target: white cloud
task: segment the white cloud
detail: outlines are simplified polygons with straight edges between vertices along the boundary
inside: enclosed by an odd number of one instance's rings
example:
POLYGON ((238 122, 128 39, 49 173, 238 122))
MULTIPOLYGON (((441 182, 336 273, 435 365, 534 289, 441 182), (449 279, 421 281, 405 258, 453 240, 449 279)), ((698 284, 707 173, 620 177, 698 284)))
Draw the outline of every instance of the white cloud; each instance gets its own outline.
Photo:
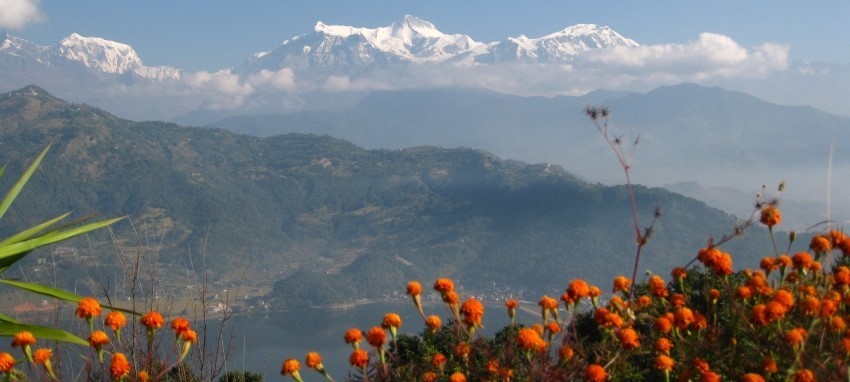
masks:
POLYGON ((295 90, 296 86, 295 79, 295 75, 292 69, 288 68, 283 68, 277 71, 271 71, 264 69, 257 73, 248 76, 246 82, 257 88, 264 87, 268 87, 279 90, 295 90))
POLYGON ((184 91, 184 95, 202 98, 207 108, 214 110, 221 110, 232 109, 241 106, 244 102, 246 97, 254 93, 255 89, 249 84, 241 80, 240 76, 229 70, 223 70, 214 72, 201 71, 184 75, 181 80, 188 87, 184 91))
POLYGON ((46 18, 39 9, 39 0, 0 0, 0 9, 3 9, 0 13, 0 28, 19 29, 29 23, 41 21, 46 18))

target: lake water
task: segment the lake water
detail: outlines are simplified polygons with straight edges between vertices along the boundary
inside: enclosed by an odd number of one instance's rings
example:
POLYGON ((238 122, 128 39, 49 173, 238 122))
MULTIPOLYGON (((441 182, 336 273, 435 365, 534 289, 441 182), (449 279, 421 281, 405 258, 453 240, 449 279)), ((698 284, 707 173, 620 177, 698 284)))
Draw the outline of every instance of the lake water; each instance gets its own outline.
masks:
MULTIPOLYGON (((353 348, 343 341, 344 332, 353 326, 365 332, 371 327, 380 325, 385 313, 392 312, 397 313, 404 319, 400 333, 412 334, 421 333, 424 327, 424 323, 412 303, 388 303, 382 302, 358 306, 347 310, 311 309, 270 314, 265 319, 237 317, 228 323, 234 337, 234 347, 228 362, 228 370, 248 370, 267 374, 266 379, 273 379, 279 374, 282 361, 289 358, 297 358, 302 364, 302 377, 307 381, 323 380, 319 374, 307 369, 303 364, 306 353, 315 350, 322 354, 326 368, 337 381, 344 380, 349 371, 348 358, 353 348)), ((492 334, 510 323, 504 304, 486 304, 483 334, 492 334)), ((450 314, 442 304, 430 304, 425 306, 425 315, 436 314, 446 323, 450 314)), ((532 323, 539 319, 518 310, 517 322, 532 323)), ((537 306, 531 306, 535 311, 537 306)))

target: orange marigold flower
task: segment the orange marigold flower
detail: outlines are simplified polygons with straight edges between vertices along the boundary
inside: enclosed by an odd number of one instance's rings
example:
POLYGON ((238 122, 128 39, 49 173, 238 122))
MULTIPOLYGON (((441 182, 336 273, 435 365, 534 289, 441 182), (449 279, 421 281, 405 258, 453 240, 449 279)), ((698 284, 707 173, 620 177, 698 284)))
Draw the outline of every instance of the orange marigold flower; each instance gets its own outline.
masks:
POLYGON ((356 349, 350 354, 349 361, 350 365, 361 368, 364 368, 369 362, 369 353, 362 349, 356 349))
POLYGON ((760 262, 760 268, 767 272, 778 269, 779 265, 775 259, 771 257, 764 257, 760 262))
POLYGON ((147 371, 142 370, 142 371, 137 372, 137 380, 140 382, 148 382, 150 379, 150 377, 147 371))
POLYGON ((761 210, 760 222, 770 228, 780 223, 782 218, 779 210, 776 206, 772 205, 768 205, 761 210))
POLYGON ((752 291, 749 287, 745 286, 741 286, 736 289, 736 297, 746 300, 752 297, 752 291))
POLYGON ((124 377, 129 374, 131 366, 126 357, 123 353, 115 353, 111 356, 110 369, 110 373, 114 379, 120 379, 124 377))
POLYGON ((589 382, 603 382, 607 380, 607 374, 605 370, 601 365, 595 364, 590 364, 585 370, 585 379, 589 382))
POLYGON ((711 288, 707 293, 709 302, 714 302, 718 300, 720 298, 721 294, 719 290, 711 288))
POLYGON ((595 321, 601 326, 608 328, 620 328, 623 324, 623 319, 619 314, 615 312, 611 312, 605 308, 600 308, 595 312, 594 317, 595 321))
POLYGON ((655 351, 660 353, 669 354, 669 352, 672 348, 673 346, 673 342, 666 338, 661 337, 663 338, 659 338, 654 344, 654 347, 655 351))
POLYGON ((698 260, 707 267, 711 268, 714 264, 721 256, 721 251, 715 247, 706 247, 699 250, 698 255, 698 260))
POLYGON ((612 292, 615 293, 619 291, 624 292, 628 292, 631 285, 631 280, 626 277, 621 275, 614 278, 613 283, 613 288, 612 292))
POLYGON ((640 346, 639 337, 638 333, 634 329, 630 328, 624 328, 617 331, 616 335, 620 342, 622 347, 627 350, 635 349, 640 346))
POLYGON ((788 291, 783 289, 780 289, 775 291, 772 297, 772 301, 775 301, 790 309, 794 304, 795 300, 793 294, 788 291))
POLYGON ((421 378, 422 382, 437 382, 438 380, 438 376, 436 373, 432 372, 429 371, 422 374, 421 378))
POLYGON ((556 309, 558 306, 558 301, 553 298, 552 298, 547 295, 545 295, 539 300, 538 304, 541 308, 546 309, 556 309))
POLYGON ((410 281, 407 285, 406 292, 408 295, 415 296, 420 295, 422 291, 422 287, 420 283, 416 281, 410 281))
POLYGON ((685 296, 682 294, 677 293, 670 296, 669 301, 672 306, 677 308, 682 307, 685 305, 685 296))
POLYGON ((296 359, 288 359, 283 362, 281 370, 281 374, 285 376, 288 375, 293 375, 299 372, 300 368, 300 362, 296 359))
POLYGON ((442 369, 445 365, 447 363, 447 359, 444 354, 438 353, 433 356, 432 355, 431 363, 433 366, 438 368, 442 370, 442 369))
POLYGON ((544 342, 539 333, 535 330, 531 328, 523 328, 518 331, 517 336, 517 343, 519 348, 523 350, 530 351, 536 351, 541 348, 541 343, 544 342))
POLYGON ((439 278, 441 279, 437 279, 433 287, 435 291, 442 293, 450 292, 454 290, 454 285, 452 279, 443 278, 439 278))
POLYGON ((651 294, 655 297, 660 298, 665 298, 668 294, 666 284, 662 278, 656 275, 650 277, 648 282, 650 289, 651 294))
POLYGON ((741 379, 741 382, 765 382, 765 379, 761 375, 753 373, 748 373, 744 375, 743 375, 741 379))
POLYGON ((13 348, 18 347, 24 348, 24 347, 32 345, 36 343, 36 338, 28 331, 22 331, 13 335, 11 345, 13 348))
POLYGON ((588 292, 589 297, 594 298, 598 297, 598 296, 602 295, 602 293, 601 289, 596 286, 590 286, 589 289, 589 294, 588 292))
POLYGON ((674 267, 671 272, 671 275, 673 279, 678 281, 686 278, 687 274, 687 270, 683 267, 674 267))
POLYGON ((782 254, 784 255, 777 256, 776 258, 776 262, 779 268, 783 268, 782 269, 790 267, 793 265, 793 262, 789 256, 782 254))
POLYGON ((721 381, 720 376, 716 373, 712 371, 708 371, 703 373, 700 375, 700 382, 719 382, 721 381))
POLYGON ((182 317, 178 317, 171 322, 171 326, 174 332, 177 337, 184 332, 190 330, 190 322, 182 317))
POLYGON ((507 309, 515 309, 517 308, 519 304, 517 300, 515 299, 509 299, 505 301, 505 306, 506 304, 507 309))
POLYGON ((672 323, 668 318, 664 317, 658 317, 655 322, 655 326, 659 331, 663 333, 667 333, 671 330, 673 325, 672 323))
POLYGON ((401 318, 398 314, 394 313, 387 313, 384 317, 381 325, 383 329, 397 328, 395 329, 402 327, 402 322, 401 318))
POLYGON ((15 358, 10 354, 6 352, 0 352, 0 372, 7 373, 11 372, 14 367, 16 363, 15 358))
POLYGON ((366 336, 367 342, 374 347, 379 348, 383 346, 386 341, 386 334, 383 328, 375 326, 377 327, 372 327, 369 331, 366 336))
POLYGON ((589 296, 590 290, 589 284, 585 281, 581 279, 575 279, 569 283, 566 293, 574 300, 577 300, 589 296))
POLYGON ((837 304, 834 300, 826 299, 821 302, 819 313, 820 318, 827 318, 832 316, 836 313, 837 309, 837 304))
POLYGON ((644 295, 638 297, 637 302, 638 307, 643 308, 650 306, 652 303, 651 297, 644 295))
POLYGON ((307 352, 305 359, 305 364, 309 369, 319 370, 323 369, 322 364, 322 359, 321 355, 317 352, 307 352))
POLYGON ((571 359, 574 355, 574 351, 569 345, 565 344, 564 344, 560 347, 559 352, 559 359, 562 361, 567 361, 571 359))
POLYGON ((776 363, 773 359, 768 357, 763 360, 762 365, 762 369, 767 373, 775 373, 778 371, 778 367, 776 363))
POLYGON ((551 334, 556 334, 560 332, 561 328, 559 323, 555 321, 551 321, 547 323, 546 328, 551 334))
POLYGON ((839 316, 833 316, 830 320, 830 329, 835 332, 843 332, 846 328, 846 324, 844 320, 844 319, 839 316))
POLYGON ((100 315, 101 311, 101 307, 97 300, 93 298, 89 297, 85 297, 78 302, 78 306, 76 310, 76 315, 81 318, 91 319, 96 316, 100 315))
POLYGON ((850 255, 850 239, 849 237, 845 237, 845 238, 833 246, 841 250, 843 255, 846 255, 844 256, 850 255))
MULTIPOLYGON (((463 320, 466 325, 480 327, 483 318, 484 312, 484 305, 478 300, 474 298, 469 298, 463 302, 460 308, 460 313, 464 315, 463 320)), ((557 302, 555 302, 555 303, 557 307, 557 302)))
POLYGON ((442 298, 444 303, 451 305, 457 305, 459 301, 459 297, 457 293, 453 291, 450 291, 443 293, 442 298))
POLYGON ((828 235, 830 239, 831 243, 833 247, 837 247, 840 242, 847 238, 847 237, 843 232, 839 230, 834 229, 829 231, 828 235))
POLYGON ((674 322, 675 326, 681 329, 686 329, 690 325, 695 322, 695 317, 693 311, 686 307, 684 307, 677 310, 674 314, 675 320, 674 322))
POLYGON ((766 305, 766 316, 771 322, 777 319, 780 319, 784 317, 788 310, 788 308, 783 304, 779 302, 775 301, 769 301, 766 305))
POLYGON ((671 371, 675 365, 675 361, 667 355, 661 354, 656 357, 654 363, 654 367, 659 370, 667 371, 671 371))
POLYGON ((149 331, 158 329, 163 326, 164 320, 161 314, 155 311, 152 311, 142 316, 140 320, 142 325, 146 327, 149 331))
POLYGON ((440 317, 435 315, 430 315, 425 319, 425 323, 429 330, 432 332, 439 330, 442 325, 442 323, 440 317))
POLYGON ((710 371, 710 368, 708 362, 700 358, 693 358, 692 363, 697 370, 702 374, 704 374, 710 371))
POLYGON ((816 381, 814 374, 811 370, 807 369, 799 369, 793 376, 793 382, 812 382, 816 381))
POLYGON ((812 256, 807 252, 798 252, 792 256, 792 263, 795 268, 802 269, 809 269, 813 261, 812 256))
POLYGON ((33 353, 33 361, 37 364, 45 364, 49 361, 52 356, 52 350, 47 348, 38 348, 33 353))
POLYGON ((192 343, 196 343, 198 339, 198 337, 197 333, 193 330, 190 329, 183 332, 180 335, 180 339, 181 339, 185 342, 192 343))
POLYGON ((354 328, 350 328, 345 332, 344 337, 344 341, 349 344, 354 344, 359 343, 362 339, 363 335, 361 331, 358 329, 354 328))
POLYGON ((803 310, 804 314, 810 316, 815 315, 818 311, 820 304, 820 300, 816 297, 812 296, 808 296, 803 299, 800 305, 803 310))
POLYGON ((805 339, 807 332, 804 328, 798 328, 794 328, 786 331, 784 335, 786 342, 793 346, 796 346, 802 343, 805 339))
POLYGON ((458 371, 455 371, 449 378, 449 382, 466 382, 467 380, 466 376, 462 373, 458 371))
POLYGON ((750 316, 750 320, 756 325, 761 326, 765 326, 771 322, 767 314, 767 306, 763 304, 758 304, 752 308, 750 316))
POLYGON ((460 342, 454 346, 454 354, 459 357, 464 359, 468 357, 472 350, 470 345, 464 342, 460 342))
POLYGON ((105 332, 98 330, 92 332, 88 339, 91 347, 99 350, 104 345, 108 344, 110 341, 108 336, 105 332))
POLYGON ((111 311, 106 317, 104 321, 104 325, 111 328, 114 331, 118 331, 126 325, 126 318, 122 312, 116 311, 111 311))
POLYGON ((832 247, 830 239, 828 237, 821 235, 817 235, 812 238, 810 244, 810 249, 817 253, 824 253, 830 251, 832 247))
POLYGON ((732 266, 732 261, 731 257, 728 253, 724 252, 720 252, 720 257, 714 261, 711 267, 715 274, 719 276, 724 276, 731 275, 733 271, 732 266))

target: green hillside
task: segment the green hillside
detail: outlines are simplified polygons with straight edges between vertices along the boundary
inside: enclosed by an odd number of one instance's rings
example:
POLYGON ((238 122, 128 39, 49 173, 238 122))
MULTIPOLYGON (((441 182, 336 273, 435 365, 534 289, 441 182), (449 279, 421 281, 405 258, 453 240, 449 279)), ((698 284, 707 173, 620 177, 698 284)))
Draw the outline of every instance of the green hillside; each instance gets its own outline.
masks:
MULTIPOLYGON (((240 267, 252 273, 270 275, 265 288, 283 306, 315 305, 376 296, 399 289, 408 279, 430 280, 436 277, 454 277, 467 288, 480 291, 510 288, 514 294, 559 291, 570 278, 582 277, 608 288, 610 277, 630 272, 634 247, 626 190, 583 182, 557 166, 524 163, 498 158, 484 151, 464 148, 417 147, 399 150, 366 150, 346 141, 324 136, 293 134, 263 138, 245 136, 218 129, 188 128, 161 122, 130 122, 93 107, 65 103, 34 86, 0 95, 0 162, 10 164, 7 173, 15 174, 51 140, 55 145, 1 229, 8 232, 69 210, 81 214, 130 215, 133 225, 114 227, 124 246, 144 245, 161 240, 165 246, 156 259, 177 279, 193 260, 188 256, 204 252, 206 266, 219 275, 240 267)), ((730 231, 736 219, 698 201, 659 189, 636 188, 642 220, 648 223, 655 205, 664 213, 640 268, 662 271, 689 261, 710 235, 718 236, 730 231)), ((770 251, 764 231, 754 230, 728 247, 740 264, 752 264, 770 251)), ((1 178, 3 188, 16 176, 1 178)), ((82 265, 73 270, 87 272, 82 265)))

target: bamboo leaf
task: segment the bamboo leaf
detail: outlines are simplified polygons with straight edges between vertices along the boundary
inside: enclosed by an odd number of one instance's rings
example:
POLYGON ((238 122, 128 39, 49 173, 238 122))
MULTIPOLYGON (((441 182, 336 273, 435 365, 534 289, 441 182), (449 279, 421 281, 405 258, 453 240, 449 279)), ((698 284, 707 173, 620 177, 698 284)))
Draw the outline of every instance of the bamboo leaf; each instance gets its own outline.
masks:
POLYGON ((23 187, 28 181, 39 165, 49 149, 51 145, 49 143, 34 161, 27 169, 17 182, 9 191, 0 204, 0 219, 4 215, 23 187))
POLYGON ((37 339, 46 340, 52 340, 73 343, 85 346, 89 346, 89 342, 71 333, 58 329, 40 326, 6 322, 0 321, 0 336, 10 337, 19 332, 24 331, 30 331, 37 339))
POLYGON ((51 226, 55 225, 57 223, 67 217, 71 213, 65 213, 65 214, 37 225, 19 233, 4 240, 0 242, 0 246, 12 243, 16 243, 28 239, 51 226))
MULTIPOLYGON (((55 288, 39 284, 29 283, 15 280, 5 279, 0 279, 0 283, 8 285, 31 292, 67 301, 77 303, 85 297, 69 292, 55 288)), ((127 309, 101 304, 103 308, 121 311, 130 314, 139 315, 139 313, 127 309)))
POLYGON ((25 252, 30 251, 36 248, 51 244, 101 228, 114 223, 125 218, 121 217, 88 224, 75 228, 67 230, 47 233, 38 237, 17 243, 0 246, 0 268, 12 265, 5 261, 8 257, 25 252))

